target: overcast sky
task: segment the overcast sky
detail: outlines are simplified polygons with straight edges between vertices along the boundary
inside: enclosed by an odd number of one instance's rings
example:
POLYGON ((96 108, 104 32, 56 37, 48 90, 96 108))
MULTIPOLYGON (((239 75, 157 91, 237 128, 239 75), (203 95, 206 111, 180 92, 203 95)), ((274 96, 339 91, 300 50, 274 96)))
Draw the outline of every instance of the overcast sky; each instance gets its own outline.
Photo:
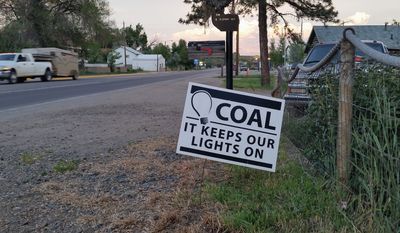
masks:
MULTIPOLYGON (((196 40, 217 40, 225 38, 225 34, 219 31, 212 26, 207 29, 192 25, 183 25, 178 23, 178 19, 185 16, 190 9, 189 5, 183 3, 183 0, 109 0, 110 7, 112 11, 111 19, 121 28, 124 21, 126 25, 141 23, 144 27, 149 39, 164 43, 171 44, 172 41, 177 41, 181 38, 187 41, 196 40)), ((363 24, 377 25, 392 21, 394 19, 400 20, 400 4, 399 0, 333 0, 333 4, 339 13, 339 19, 352 24, 365 25, 363 24)), ((248 17, 241 20, 240 26, 241 54, 252 55, 258 54, 258 27, 257 18, 248 17)), ((307 39, 313 25, 319 24, 315 22, 304 22, 304 39, 307 39)), ((293 28, 299 28, 299 23, 293 21, 293 28)))

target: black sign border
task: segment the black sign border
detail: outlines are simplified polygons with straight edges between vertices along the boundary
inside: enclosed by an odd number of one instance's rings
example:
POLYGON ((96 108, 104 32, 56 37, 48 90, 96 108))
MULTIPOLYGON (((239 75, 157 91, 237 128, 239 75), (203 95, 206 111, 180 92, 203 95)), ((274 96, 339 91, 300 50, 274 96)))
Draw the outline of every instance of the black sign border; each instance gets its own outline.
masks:
POLYGON ((252 105, 271 109, 281 111, 282 109, 282 103, 278 101, 275 101, 256 97, 252 96, 243 95, 235 93, 228 92, 211 89, 204 87, 192 85, 191 90, 192 94, 197 91, 202 90, 206 91, 214 98, 222 99, 235 102, 252 105))

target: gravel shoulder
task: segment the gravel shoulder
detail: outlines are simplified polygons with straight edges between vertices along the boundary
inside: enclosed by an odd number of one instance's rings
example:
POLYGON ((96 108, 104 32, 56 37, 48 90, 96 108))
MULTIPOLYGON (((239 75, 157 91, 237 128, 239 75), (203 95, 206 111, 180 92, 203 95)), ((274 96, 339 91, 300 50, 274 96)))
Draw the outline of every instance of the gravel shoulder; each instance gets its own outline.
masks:
MULTIPOLYGON (((200 200, 194 198, 205 178, 217 181, 222 177, 224 167, 219 164, 176 154, 175 150, 187 86, 189 80, 175 80, 116 91, 23 108, 17 111, 3 112, 0 121, 0 232, 207 232, 218 231, 220 225, 216 216, 219 206, 206 205, 200 200)), ((221 78, 196 78, 189 81, 217 86, 221 86, 221 78)))
MULTIPOLYGON (((21 108, 16 111, 2 112, 0 123, 0 232, 108 232, 121 230, 121 232, 151 232, 156 230, 157 217, 144 203, 154 195, 153 199, 164 193, 173 194, 172 190, 181 180, 179 174, 171 169, 182 165, 173 165, 168 159, 176 160, 174 140, 178 134, 183 106, 188 80, 174 80, 133 88, 76 98, 29 107, 21 108), (66 160, 77 167, 66 168, 67 172, 61 172, 56 167, 62 164, 66 160), (149 150, 137 149, 138 145, 149 150), (138 219, 138 214, 144 215, 138 219), (161 145, 161 149, 154 146, 161 145)), ((220 78, 199 78, 191 81, 220 86, 220 78)), ((182 162, 190 159, 185 157, 182 162)))

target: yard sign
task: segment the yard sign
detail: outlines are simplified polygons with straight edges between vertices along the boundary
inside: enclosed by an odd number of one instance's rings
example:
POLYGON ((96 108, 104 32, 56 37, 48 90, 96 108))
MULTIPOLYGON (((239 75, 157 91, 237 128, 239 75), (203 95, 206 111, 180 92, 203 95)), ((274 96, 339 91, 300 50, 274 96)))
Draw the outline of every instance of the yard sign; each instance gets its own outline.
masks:
POLYGON ((189 83, 183 115, 177 149, 177 153, 227 163, 258 169, 275 172, 278 152, 284 108, 284 100, 208 86, 194 83, 189 83))

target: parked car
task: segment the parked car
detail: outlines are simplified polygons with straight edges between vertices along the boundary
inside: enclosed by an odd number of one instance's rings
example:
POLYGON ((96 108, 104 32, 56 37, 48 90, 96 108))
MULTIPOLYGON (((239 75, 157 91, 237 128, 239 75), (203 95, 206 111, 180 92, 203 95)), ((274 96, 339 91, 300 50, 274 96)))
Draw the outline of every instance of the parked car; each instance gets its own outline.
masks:
POLYGON ((240 67, 240 71, 248 71, 248 67, 244 65, 241 65, 240 67))
POLYGON ((40 77, 42 81, 49 81, 52 77, 52 66, 50 62, 36 62, 32 55, 28 53, 4 53, 0 55, 0 80, 7 80, 11 84, 24 82, 27 78, 31 78, 40 77))
MULTIPOLYGON (((287 92, 284 96, 287 105, 292 106, 304 107, 308 105, 312 99, 311 93, 310 86, 316 79, 320 77, 322 73, 333 72, 335 73, 339 71, 339 53, 337 53, 334 58, 330 61, 331 69, 327 70, 319 70, 310 73, 304 72, 300 70, 299 71, 294 79, 288 83, 288 88, 287 92)), ((311 67, 316 64, 328 54, 336 44, 334 43, 327 43, 325 44, 319 44, 313 47, 303 62, 303 66, 307 67, 311 67)), ((366 41, 362 41, 367 45, 376 50, 383 53, 388 53, 388 49, 382 42, 376 41, 366 41)), ((356 50, 355 59, 356 63, 364 62, 369 59, 360 50, 356 50)))

